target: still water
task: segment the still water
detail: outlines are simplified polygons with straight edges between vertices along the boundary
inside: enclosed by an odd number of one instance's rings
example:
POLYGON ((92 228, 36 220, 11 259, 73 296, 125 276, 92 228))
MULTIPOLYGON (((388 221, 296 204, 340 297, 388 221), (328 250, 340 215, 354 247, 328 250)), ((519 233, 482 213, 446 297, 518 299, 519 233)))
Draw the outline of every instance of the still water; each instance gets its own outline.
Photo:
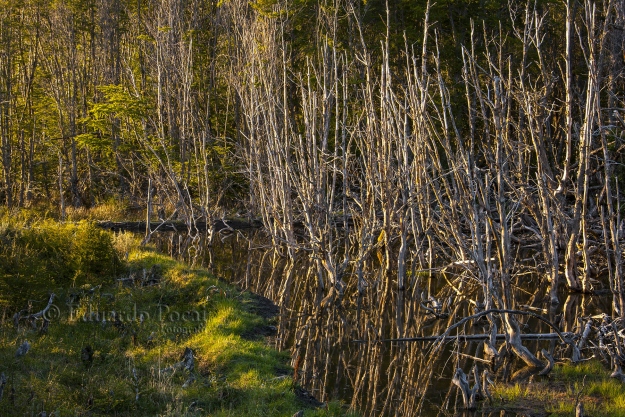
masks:
MULTIPOLYGON (((290 351, 295 380, 318 401, 340 400, 366 416, 524 416, 535 415, 527 410, 507 411, 496 409, 476 413, 463 411, 461 395, 451 381, 454 370, 459 366, 468 372, 478 358, 482 357, 482 341, 452 341, 436 352, 431 342, 378 342, 399 334, 406 337, 439 335, 458 320, 473 313, 480 286, 466 279, 461 272, 433 271, 408 274, 408 284, 405 290, 398 292, 392 269, 384 272, 374 257, 363 269, 366 287, 359 292, 353 270, 348 269, 343 278, 346 284, 344 292, 328 301, 324 289, 320 289, 316 262, 305 254, 290 261, 271 248, 265 237, 258 232, 248 234, 236 233, 223 239, 215 238, 209 246, 205 235, 191 237, 177 233, 162 233, 154 236, 152 242, 160 250, 194 265, 206 267, 217 276, 239 287, 267 298, 279 307, 276 319, 277 334, 269 340, 276 349, 290 351), (430 295, 442 304, 443 314, 438 318, 426 313, 419 301, 430 295)), ((550 311, 543 297, 547 289, 530 273, 517 279, 515 290, 516 309, 528 306, 558 324, 563 331, 574 331, 578 317, 610 311, 610 298, 563 294, 561 299, 566 301, 550 311)), ((531 318, 522 320, 522 332, 527 333, 547 333, 551 331, 544 323, 531 318)), ((533 353, 544 348, 554 351, 560 348, 556 341, 524 342, 533 353)), ((463 334, 487 333, 486 321, 467 325, 460 329, 463 334)), ((520 365, 514 362, 497 377, 510 379, 520 365)), ((477 367, 485 367, 478 359, 477 367)))

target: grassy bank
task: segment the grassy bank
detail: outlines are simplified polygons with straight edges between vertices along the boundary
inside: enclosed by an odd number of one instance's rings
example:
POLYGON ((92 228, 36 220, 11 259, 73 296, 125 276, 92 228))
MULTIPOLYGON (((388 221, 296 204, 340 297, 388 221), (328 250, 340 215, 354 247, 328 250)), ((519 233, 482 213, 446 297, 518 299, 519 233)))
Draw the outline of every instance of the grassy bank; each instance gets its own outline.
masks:
POLYGON ((139 248, 135 239, 129 234, 112 235, 98 230, 88 223, 66 225, 45 221, 30 221, 17 225, 5 219, 0 226, 0 303, 0 371, 6 378, 0 403, 0 415, 38 415, 44 410, 48 415, 245 416, 291 416, 299 410, 305 410, 305 416, 325 416, 346 415, 345 409, 336 403, 314 409, 314 402, 293 385, 287 354, 270 349, 264 337, 273 331, 271 315, 274 308, 267 300, 231 287, 202 270, 190 268, 148 248, 139 248), (50 293, 55 293, 54 302, 42 317, 32 316, 47 307, 50 293), (14 313, 21 310, 19 325, 15 326, 14 313))
POLYGON ((575 415, 575 408, 578 401, 583 404, 586 415, 597 417, 619 417, 625 415, 625 385, 618 380, 609 378, 610 373, 599 360, 594 359, 580 364, 558 364, 547 377, 527 383, 517 384, 498 384, 493 392, 496 402, 496 408, 523 413, 534 416, 570 416, 575 415))

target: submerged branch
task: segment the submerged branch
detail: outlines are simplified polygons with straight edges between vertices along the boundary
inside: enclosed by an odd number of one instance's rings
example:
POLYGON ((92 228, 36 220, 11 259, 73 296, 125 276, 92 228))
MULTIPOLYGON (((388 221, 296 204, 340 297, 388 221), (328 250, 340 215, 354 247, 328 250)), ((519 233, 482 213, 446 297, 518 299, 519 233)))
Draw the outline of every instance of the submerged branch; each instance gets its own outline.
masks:
POLYGON ((443 334, 439 336, 439 341, 443 342, 443 339, 450 335, 451 331, 463 325, 469 321, 494 313, 503 314, 511 314, 529 316, 536 318, 548 325, 554 330, 560 340, 564 343, 571 345, 571 341, 565 337, 563 333, 551 322, 540 315, 528 311, 524 311, 507 309, 489 309, 464 318, 447 329, 443 334))
MULTIPOLYGON (((372 340, 354 340, 353 343, 370 343, 393 342, 422 342, 437 341, 444 337, 444 341, 468 341, 485 340, 490 338, 492 334, 473 334, 469 335, 447 335, 414 337, 372 340)), ((568 332, 559 332, 561 333, 527 334, 522 334, 521 338, 525 340, 548 340, 561 339, 562 336, 567 337, 571 337, 575 334, 568 332)), ((505 334, 496 334, 495 337, 498 340, 505 340, 506 336, 505 334)))
MULTIPOLYGON (((559 339, 564 343, 568 345, 574 346, 570 339, 574 333, 562 332, 551 322, 540 315, 530 312, 517 310, 499 309, 488 309, 464 318, 451 326, 442 334, 437 336, 429 336, 406 338, 371 340, 354 340, 353 343, 386 342, 436 341, 442 343, 448 340, 481 340, 490 338, 491 334, 459 335, 450 335, 451 331, 465 324, 469 321, 485 316, 492 313, 506 314, 515 314, 529 316, 536 318, 545 323, 555 330, 555 333, 537 334, 521 334, 520 337, 527 340, 542 340, 559 339)), ((498 334, 494 336, 498 339, 505 339, 506 334, 498 334)))

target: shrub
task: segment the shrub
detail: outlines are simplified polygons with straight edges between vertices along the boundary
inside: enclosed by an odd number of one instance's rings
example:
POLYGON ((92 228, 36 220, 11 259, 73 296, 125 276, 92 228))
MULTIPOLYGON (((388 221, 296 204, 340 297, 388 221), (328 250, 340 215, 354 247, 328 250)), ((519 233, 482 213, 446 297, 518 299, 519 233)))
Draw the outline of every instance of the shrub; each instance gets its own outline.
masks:
POLYGON ((116 250, 113 245, 113 241, 110 233, 96 227, 93 223, 82 222, 75 228, 72 249, 72 259, 76 273, 75 277, 77 281, 76 284, 95 283, 99 282, 106 277, 112 277, 116 275, 119 270, 121 263, 116 250))
POLYGON ((43 221, 27 225, 15 226, 5 222, 0 227, 0 304, 5 307, 24 308, 30 300, 44 300, 50 292, 58 292, 76 285, 91 284, 95 285, 115 276, 121 266, 121 262, 113 245, 111 234, 99 229, 91 223, 83 222, 76 224, 61 224, 51 221, 43 221))

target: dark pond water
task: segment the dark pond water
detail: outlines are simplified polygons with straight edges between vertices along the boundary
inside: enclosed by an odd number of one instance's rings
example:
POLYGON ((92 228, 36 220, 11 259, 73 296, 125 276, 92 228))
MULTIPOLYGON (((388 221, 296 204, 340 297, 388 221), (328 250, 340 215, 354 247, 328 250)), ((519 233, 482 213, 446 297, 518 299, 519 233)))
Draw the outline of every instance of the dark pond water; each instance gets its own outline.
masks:
MULTIPOLYGON (((481 287, 458 271, 433 271, 408 274, 408 287, 403 291, 398 291, 392 269, 384 272, 375 256, 363 269, 367 286, 359 293, 354 275, 348 270, 343 278, 346 284, 343 295, 323 303, 327 292, 319 288, 316 262, 304 254, 291 262, 272 249, 262 234, 235 234, 223 240, 216 238, 209 247, 205 236, 199 235, 192 239, 182 234, 162 233, 153 237, 152 242, 162 251, 193 264, 209 268, 214 274, 243 289, 247 289, 270 299, 279 306, 278 333, 271 341, 275 348, 289 351, 297 382, 319 401, 340 399, 366 416, 528 416, 524 411, 476 413, 460 411, 462 403, 459 391, 450 381, 457 366, 468 372, 474 363, 473 356, 482 357, 482 343, 478 341, 448 342, 441 350, 435 351, 431 342, 374 342, 400 334, 407 337, 439 335, 451 325, 474 311, 474 302, 481 287), (420 305, 421 293, 431 295, 442 302, 446 317, 437 318, 426 314, 420 305)), ((562 294, 562 304, 549 310, 544 298, 547 290, 535 274, 528 273, 516 279, 514 293, 517 308, 526 305, 539 310, 564 331, 573 331, 577 325, 577 318, 611 310, 609 297, 562 294)), ((521 319, 523 333, 546 333, 551 331, 547 325, 535 319, 521 319)), ((525 342, 532 353, 544 348, 557 351, 562 348, 555 341, 525 342)), ((470 323, 459 329, 460 333, 475 334, 487 332, 487 322, 475 325, 470 323)), ((512 362, 503 378, 510 378, 520 365, 512 362)))

